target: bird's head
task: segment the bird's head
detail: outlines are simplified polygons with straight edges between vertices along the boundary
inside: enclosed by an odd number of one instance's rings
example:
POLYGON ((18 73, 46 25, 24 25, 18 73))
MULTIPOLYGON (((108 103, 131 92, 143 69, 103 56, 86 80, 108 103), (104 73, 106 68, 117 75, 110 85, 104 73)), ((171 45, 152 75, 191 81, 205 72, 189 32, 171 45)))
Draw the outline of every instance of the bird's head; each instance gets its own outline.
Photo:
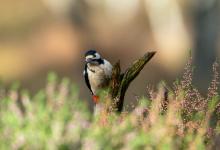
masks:
POLYGON ((94 50, 90 50, 86 52, 85 55, 85 59, 86 63, 93 64, 94 65, 98 65, 100 61, 101 59, 102 61, 100 54, 94 50))

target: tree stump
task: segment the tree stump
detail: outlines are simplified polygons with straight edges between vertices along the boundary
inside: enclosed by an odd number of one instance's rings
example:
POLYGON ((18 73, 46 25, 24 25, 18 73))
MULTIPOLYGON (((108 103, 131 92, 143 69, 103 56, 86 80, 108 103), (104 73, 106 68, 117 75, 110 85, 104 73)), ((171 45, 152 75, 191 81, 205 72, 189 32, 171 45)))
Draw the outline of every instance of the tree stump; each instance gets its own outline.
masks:
POLYGON ((120 61, 117 62, 113 67, 112 76, 110 86, 110 96, 112 100, 113 104, 112 105, 113 109, 119 112, 121 112, 123 108, 123 106, 125 94, 130 84, 138 75, 144 67, 152 58, 156 53, 154 50, 153 52, 149 52, 144 55, 144 56, 137 60, 123 73, 121 73, 120 61))

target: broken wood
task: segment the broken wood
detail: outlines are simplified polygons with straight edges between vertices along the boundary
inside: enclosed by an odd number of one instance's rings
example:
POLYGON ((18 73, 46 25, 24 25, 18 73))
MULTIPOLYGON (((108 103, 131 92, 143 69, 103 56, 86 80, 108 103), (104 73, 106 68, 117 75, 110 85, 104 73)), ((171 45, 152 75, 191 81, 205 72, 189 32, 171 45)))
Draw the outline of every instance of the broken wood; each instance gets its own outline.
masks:
POLYGON ((120 61, 119 61, 113 66, 112 77, 110 85, 110 94, 111 98, 113 101, 113 109, 119 112, 121 112, 123 108, 123 106, 125 94, 130 84, 138 75, 144 67, 146 64, 146 63, 150 61, 152 57, 157 53, 153 51, 154 52, 149 52, 147 53, 142 57, 134 62, 125 72, 126 73, 121 73, 120 61))

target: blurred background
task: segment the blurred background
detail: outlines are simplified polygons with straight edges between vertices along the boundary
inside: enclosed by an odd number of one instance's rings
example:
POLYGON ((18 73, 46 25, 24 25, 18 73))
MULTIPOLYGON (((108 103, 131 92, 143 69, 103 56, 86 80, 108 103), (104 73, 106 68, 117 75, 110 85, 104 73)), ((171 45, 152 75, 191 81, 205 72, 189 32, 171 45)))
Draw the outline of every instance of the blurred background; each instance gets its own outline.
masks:
POLYGON ((55 71, 62 77, 70 77, 71 81, 77 84, 80 90, 80 97, 85 100, 89 99, 90 94, 85 84, 82 74, 84 66, 84 54, 87 49, 95 49, 101 53, 104 57, 114 64, 117 60, 121 60, 122 70, 129 66, 131 62, 138 58, 148 51, 152 50, 157 51, 156 55, 131 85, 128 92, 126 101, 134 99, 136 95, 145 95, 147 84, 156 84, 162 80, 166 80, 170 84, 178 77, 180 77, 189 55, 189 51, 192 50, 194 63, 196 67, 194 78, 195 85, 198 86, 201 92, 205 93, 212 77, 212 64, 220 55, 220 0, 214 0, 125 0, 36 0, 0 0, 0 79, 6 86, 15 81, 20 81, 23 87, 29 89, 33 92, 45 86, 46 78, 49 71, 55 71))

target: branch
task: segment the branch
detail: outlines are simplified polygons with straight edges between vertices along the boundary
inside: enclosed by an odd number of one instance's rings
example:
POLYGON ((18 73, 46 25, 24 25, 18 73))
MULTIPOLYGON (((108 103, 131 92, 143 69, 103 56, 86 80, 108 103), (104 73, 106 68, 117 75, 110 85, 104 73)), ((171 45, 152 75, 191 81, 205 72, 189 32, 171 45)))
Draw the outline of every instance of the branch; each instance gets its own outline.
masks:
POLYGON ((136 61, 126 70, 124 74, 121 74, 120 62, 119 61, 113 66, 112 81, 111 79, 110 89, 110 93, 111 97, 113 100, 113 107, 119 112, 121 112, 123 108, 123 106, 125 94, 130 84, 138 75, 144 67, 146 64, 146 63, 150 61, 152 57, 157 53, 155 52, 148 52, 142 57, 136 61))

